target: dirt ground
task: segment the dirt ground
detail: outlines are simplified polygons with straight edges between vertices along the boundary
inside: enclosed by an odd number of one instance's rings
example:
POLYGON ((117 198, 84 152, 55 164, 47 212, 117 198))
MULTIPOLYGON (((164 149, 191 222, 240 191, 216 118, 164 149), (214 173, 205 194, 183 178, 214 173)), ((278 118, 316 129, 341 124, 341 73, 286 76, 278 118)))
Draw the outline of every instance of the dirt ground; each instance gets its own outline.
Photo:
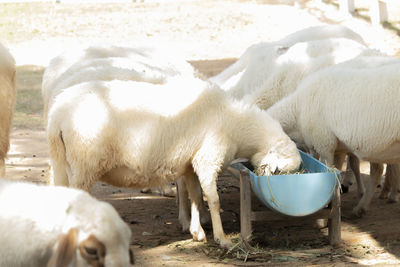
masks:
MULTIPOLYGON (((216 74, 234 61, 250 44, 277 39, 291 32, 305 27, 327 22, 347 25, 361 34, 370 46, 378 48, 392 55, 398 55, 400 43, 396 31, 388 29, 375 29, 361 16, 351 19, 338 13, 336 4, 322 4, 317 1, 298 1, 296 5, 289 1, 178 1, 145 1, 145 3, 82 5, 44 3, 36 4, 1 4, 0 17, 3 21, 0 32, 17 61, 19 94, 11 139, 11 147, 7 162, 7 178, 42 183, 46 183, 49 175, 48 153, 45 134, 41 119, 40 83, 44 68, 50 58, 65 48, 96 42, 130 45, 160 42, 177 47, 195 67, 207 76, 216 74), (10 22, 15 14, 20 14, 20 20, 14 20, 16 26, 10 22), (8 31, 3 28, 8 20, 12 29, 8 31), (88 14, 83 16, 76 13, 77 8, 88 14)), ((190 234, 181 232, 178 220, 175 199, 161 196, 157 193, 143 194, 137 190, 113 187, 103 183, 96 184, 91 193, 99 199, 110 202, 130 226, 133 233, 132 242, 138 266, 250 266, 359 265, 400 265, 400 222, 399 203, 389 204, 384 200, 378 199, 379 189, 373 199, 370 211, 362 218, 354 218, 350 212, 357 202, 355 185, 347 194, 342 195, 342 245, 338 248, 329 247, 326 229, 316 230, 310 223, 299 220, 294 223, 280 222, 254 222, 254 248, 250 250, 241 247, 238 240, 239 226, 239 182, 229 175, 221 175, 218 186, 221 202, 221 213, 224 229, 238 244, 237 250, 229 251, 219 249, 212 240, 212 231, 210 223, 204 226, 209 243, 192 242, 190 234)), ((364 163, 362 167, 363 179, 368 179, 368 165, 364 163)), ((259 210, 267 209, 254 197, 253 204, 259 210)))

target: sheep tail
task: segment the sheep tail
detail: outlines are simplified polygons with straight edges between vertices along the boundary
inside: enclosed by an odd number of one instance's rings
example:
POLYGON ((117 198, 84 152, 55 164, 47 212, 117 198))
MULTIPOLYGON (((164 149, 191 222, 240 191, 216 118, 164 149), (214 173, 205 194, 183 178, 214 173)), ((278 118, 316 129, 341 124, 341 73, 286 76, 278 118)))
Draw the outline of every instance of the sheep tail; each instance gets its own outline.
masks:
POLYGON ((50 184, 55 185, 59 185, 68 186, 69 184, 67 172, 67 168, 69 168, 69 165, 67 161, 66 154, 66 147, 64 142, 63 135, 61 130, 53 132, 49 131, 48 136, 49 149, 51 161, 51 166, 52 168, 50 178, 50 184))

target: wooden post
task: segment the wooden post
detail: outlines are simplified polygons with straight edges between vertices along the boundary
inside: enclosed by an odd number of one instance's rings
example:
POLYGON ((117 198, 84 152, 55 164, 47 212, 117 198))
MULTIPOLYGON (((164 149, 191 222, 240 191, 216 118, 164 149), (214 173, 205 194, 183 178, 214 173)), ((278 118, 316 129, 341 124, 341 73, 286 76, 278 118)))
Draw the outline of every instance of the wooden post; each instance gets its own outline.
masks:
POLYGON ((371 0, 370 13, 371 23, 376 26, 379 25, 383 22, 387 21, 388 20, 388 16, 386 0, 371 0))
POLYGON ((328 220, 329 241, 332 246, 336 246, 340 245, 341 241, 341 209, 340 188, 338 184, 335 189, 335 191, 331 204, 331 210, 332 210, 330 218, 328 220))
POLYGON ((252 232, 251 217, 252 210, 251 203, 251 193, 250 176, 248 170, 241 170, 240 173, 240 227, 241 237, 244 242, 248 242, 252 232))
POLYGON ((346 14, 348 14, 354 12, 355 10, 354 0, 340 0, 339 3, 339 7, 340 11, 346 14))

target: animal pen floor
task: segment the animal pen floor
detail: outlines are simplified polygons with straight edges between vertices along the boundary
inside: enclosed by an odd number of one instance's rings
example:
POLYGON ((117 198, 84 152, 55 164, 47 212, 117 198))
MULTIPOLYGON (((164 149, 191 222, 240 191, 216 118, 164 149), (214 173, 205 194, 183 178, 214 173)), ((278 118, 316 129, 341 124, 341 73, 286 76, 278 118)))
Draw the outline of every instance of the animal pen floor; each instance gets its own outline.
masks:
MULTIPOLYGON (((296 224, 290 224, 283 222, 266 223, 260 222, 253 223, 254 233, 253 249, 247 249, 241 244, 231 253, 218 248, 212 240, 211 223, 204 226, 209 243, 192 242, 190 234, 181 233, 178 219, 175 198, 163 197, 157 193, 143 194, 136 190, 113 187, 99 182, 91 191, 97 198, 110 202, 118 211, 122 217, 131 227, 133 234, 132 242, 138 266, 183 266, 189 264, 193 266, 212 266, 225 265, 246 266, 273 265, 286 266, 319 264, 323 265, 340 264, 368 265, 375 264, 396 265, 400 264, 400 222, 399 203, 389 204, 377 198, 380 188, 376 192, 369 213, 362 218, 354 218, 351 214, 351 209, 357 204, 356 187, 352 186, 349 193, 342 195, 342 247, 334 248, 328 245, 327 229, 318 230, 312 226, 312 222, 304 222, 300 219, 296 224), (243 262, 247 253, 247 262, 243 262)), ((44 130, 18 129, 12 132, 12 146, 7 164, 7 176, 17 180, 44 182, 48 177, 48 156, 44 130)), ((239 181, 228 175, 222 175, 217 183, 221 201, 221 213, 224 229, 236 241, 240 230, 239 219, 239 181)), ((254 196, 252 205, 258 210, 266 209, 254 196)), ((368 166, 364 163, 362 168, 363 178, 367 178, 368 166)))
MULTIPOLYGON (((131 46, 148 42, 157 43, 167 40, 178 48, 191 63, 207 76, 216 74, 234 61, 250 45, 261 41, 276 40, 293 31, 324 22, 347 25, 362 34, 368 44, 394 55, 399 54, 400 41, 396 31, 373 29, 363 15, 364 10, 360 9, 359 15, 352 19, 338 15, 336 0, 324 5, 319 1, 297 1, 297 5, 284 5, 292 1, 215 1, 203 0, 174 2, 168 1, 154 1, 150 3, 110 4, 84 4, 77 6, 66 4, 42 3, 18 4, 0 4, 0 15, 4 23, 0 24, 0 35, 17 60, 18 97, 11 140, 12 145, 7 162, 7 178, 45 183, 48 178, 48 150, 41 118, 40 83, 44 68, 50 58, 68 46, 73 47, 92 42, 103 42, 131 46), (82 12, 75 12, 78 7, 82 12), (192 10, 197 12, 194 17, 192 10)), ((212 241, 211 224, 204 225, 209 243, 192 242, 190 234, 181 233, 177 215, 177 207, 174 198, 163 197, 156 193, 144 195, 137 190, 113 187, 99 182, 91 191, 97 198, 110 202, 130 226, 133 232, 132 245, 134 249, 138 266, 261 266, 327 265, 400 265, 400 222, 399 203, 389 204, 377 198, 380 188, 375 194, 369 212, 361 219, 352 217, 351 211, 357 202, 355 185, 347 194, 342 195, 342 244, 338 249, 328 246, 327 229, 317 230, 311 223, 300 220, 294 225, 283 222, 266 223, 260 222, 254 223, 254 247, 250 249, 240 243, 231 251, 220 250, 212 241)), ((221 202, 221 215, 225 231, 236 241, 239 233, 239 181, 227 175, 219 177, 218 186, 221 202)), ((367 179, 368 167, 365 163, 362 168, 363 178, 367 179)), ((267 209, 253 198, 255 208, 267 209)))

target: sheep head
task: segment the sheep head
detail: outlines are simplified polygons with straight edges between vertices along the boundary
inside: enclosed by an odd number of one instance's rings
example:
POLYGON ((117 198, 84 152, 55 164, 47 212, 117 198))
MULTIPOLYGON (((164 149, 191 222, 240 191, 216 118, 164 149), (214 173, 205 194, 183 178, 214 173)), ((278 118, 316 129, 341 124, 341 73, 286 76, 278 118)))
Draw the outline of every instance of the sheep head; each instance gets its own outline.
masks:
MULTIPOLYGON (((47 267, 65 267, 69 266, 102 267, 106 266, 107 247, 104 243, 98 240, 95 235, 92 234, 82 241, 78 243, 78 230, 75 228, 71 228, 66 235, 61 235, 57 242, 57 248, 48 262, 47 267)), ((111 266, 129 266, 134 264, 133 252, 128 248, 125 255, 129 255, 129 264, 120 262, 118 265, 115 261, 111 266)), ((116 255, 120 261, 119 255, 116 255)))
POLYGON ((282 142, 278 143, 270 149, 265 153, 261 152, 257 153, 252 157, 251 162, 255 169, 255 174, 262 176, 267 176, 275 174, 286 173, 294 172, 299 169, 301 162, 301 157, 294 142, 290 141, 286 142, 282 142))

